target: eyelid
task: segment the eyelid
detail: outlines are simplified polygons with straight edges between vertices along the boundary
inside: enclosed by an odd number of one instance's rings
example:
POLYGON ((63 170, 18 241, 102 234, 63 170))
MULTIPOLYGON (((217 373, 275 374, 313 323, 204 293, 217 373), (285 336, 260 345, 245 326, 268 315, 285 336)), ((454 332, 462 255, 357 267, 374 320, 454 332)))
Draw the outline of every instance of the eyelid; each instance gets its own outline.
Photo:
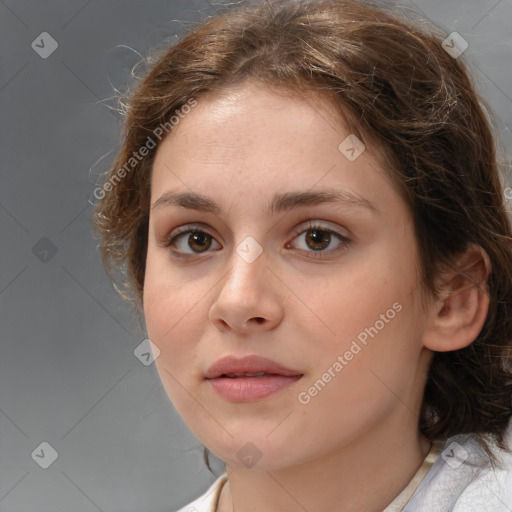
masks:
POLYGON ((196 231, 200 231, 205 233, 214 238, 216 237, 209 232, 208 226, 204 223, 200 222, 193 222, 178 227, 172 230, 169 234, 165 235, 162 241, 161 245, 166 246, 174 239, 180 235, 186 233, 196 231))
MULTIPOLYGON (((165 248, 169 248, 177 242, 179 237, 186 234, 190 235, 194 233, 194 232, 203 233, 211 237, 214 242, 220 245, 215 236, 209 232, 204 223, 197 222, 199 223, 190 223, 179 227, 172 230, 169 234, 165 236, 163 240, 159 245, 165 248)), ((185 255, 182 257, 205 254, 212 252, 209 250, 202 253, 183 253, 183 252, 171 249, 172 252, 176 254, 185 255)))
POLYGON ((294 230, 294 236, 300 234, 309 229, 317 229, 333 233, 348 239, 348 235, 344 235, 339 231, 340 227, 330 227, 329 224, 334 224, 328 221, 317 219, 310 219, 299 224, 294 230))

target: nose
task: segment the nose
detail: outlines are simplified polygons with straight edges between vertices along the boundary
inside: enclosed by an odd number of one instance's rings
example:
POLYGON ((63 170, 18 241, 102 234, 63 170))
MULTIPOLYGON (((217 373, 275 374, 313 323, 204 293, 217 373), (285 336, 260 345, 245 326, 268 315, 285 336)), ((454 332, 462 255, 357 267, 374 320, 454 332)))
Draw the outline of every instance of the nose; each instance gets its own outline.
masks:
POLYGON ((233 256, 229 262, 230 268, 218 285, 218 290, 209 312, 210 320, 220 331, 233 330, 238 332, 263 331, 273 329, 281 322, 284 310, 284 299, 280 294, 280 283, 268 266, 268 260, 264 251, 253 261, 246 260, 234 251, 233 256))

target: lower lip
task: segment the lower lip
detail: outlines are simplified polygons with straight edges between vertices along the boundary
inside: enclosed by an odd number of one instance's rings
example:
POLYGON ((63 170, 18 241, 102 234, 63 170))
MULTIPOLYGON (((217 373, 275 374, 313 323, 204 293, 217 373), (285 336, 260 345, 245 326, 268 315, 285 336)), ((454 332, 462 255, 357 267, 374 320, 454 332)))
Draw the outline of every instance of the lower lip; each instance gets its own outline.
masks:
POLYGON ((300 379, 303 375, 293 376, 289 376, 274 375, 263 377, 240 377, 236 378, 220 377, 211 379, 207 379, 215 391, 229 401, 234 402, 249 402, 265 398, 279 391, 284 388, 293 384, 300 379))

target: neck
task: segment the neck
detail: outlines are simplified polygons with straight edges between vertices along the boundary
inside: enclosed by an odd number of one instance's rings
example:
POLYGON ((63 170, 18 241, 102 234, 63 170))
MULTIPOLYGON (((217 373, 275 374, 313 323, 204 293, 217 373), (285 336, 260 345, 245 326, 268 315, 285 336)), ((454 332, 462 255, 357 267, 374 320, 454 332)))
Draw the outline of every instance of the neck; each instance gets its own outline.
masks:
POLYGON ((379 426, 378 431, 369 431, 349 445, 333 451, 322 457, 295 466, 269 471, 226 466, 228 480, 222 489, 217 512, 248 512, 261 509, 267 512, 309 510, 356 512, 382 512, 407 485, 421 465, 431 446, 430 442, 417 432, 417 418, 411 419, 411 423, 405 424, 402 417, 401 426, 392 421, 387 427, 379 426))

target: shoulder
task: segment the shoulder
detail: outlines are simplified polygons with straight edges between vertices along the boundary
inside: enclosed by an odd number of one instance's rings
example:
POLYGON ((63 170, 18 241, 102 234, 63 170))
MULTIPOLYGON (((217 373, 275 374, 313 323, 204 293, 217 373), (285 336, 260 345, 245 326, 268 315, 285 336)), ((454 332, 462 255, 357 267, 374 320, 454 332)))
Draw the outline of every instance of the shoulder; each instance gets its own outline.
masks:
POLYGON ((218 499, 222 488, 227 479, 227 474, 225 473, 219 476, 203 494, 192 502, 178 510, 177 512, 215 512, 218 499))
POLYGON ((492 462, 479 441, 479 437, 475 435, 459 435, 451 438, 445 443, 436 461, 408 504, 404 512, 412 511, 419 512, 435 510, 441 512, 509 512, 512 508, 512 454, 497 447, 494 443, 490 443, 490 449, 497 459, 497 463, 492 462))
POLYGON ((474 454, 475 462, 480 463, 480 467, 467 472, 469 476, 466 486, 456 501, 453 512, 477 511, 486 512, 507 512, 512 510, 512 454, 503 450, 492 444, 490 446, 498 461, 496 465, 492 463, 487 455, 471 436, 462 446, 470 453, 474 454))

